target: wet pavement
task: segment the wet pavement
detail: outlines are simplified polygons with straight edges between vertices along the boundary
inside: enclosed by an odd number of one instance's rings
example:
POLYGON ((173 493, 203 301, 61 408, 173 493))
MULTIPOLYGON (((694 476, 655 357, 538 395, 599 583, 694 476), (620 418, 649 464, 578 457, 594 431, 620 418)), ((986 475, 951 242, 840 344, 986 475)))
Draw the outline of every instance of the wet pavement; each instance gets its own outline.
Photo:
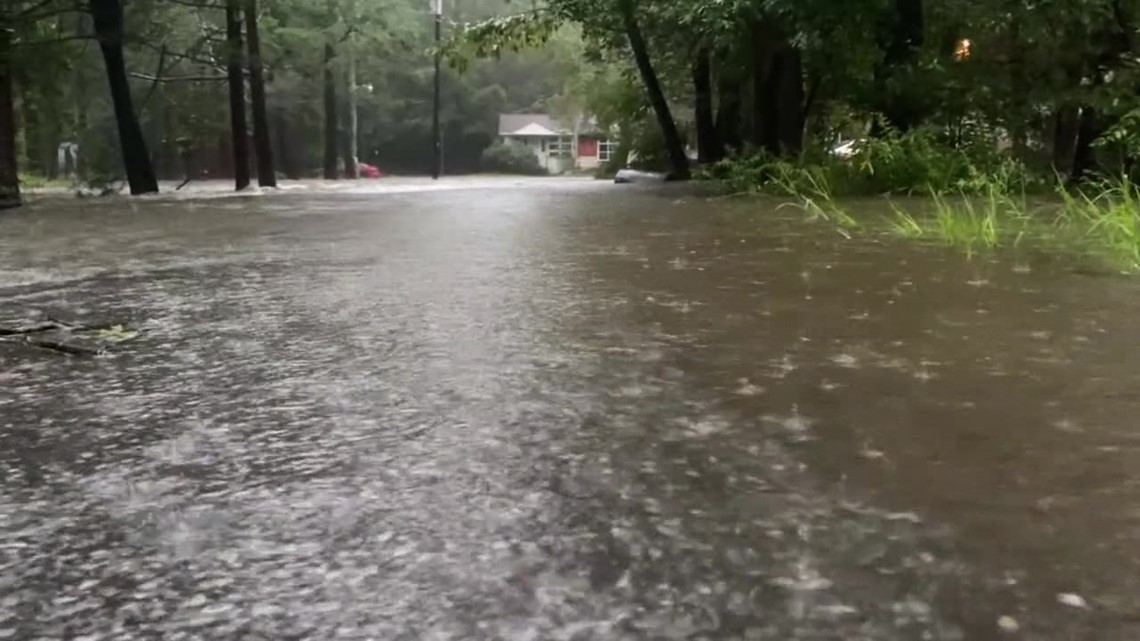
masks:
POLYGON ((1138 639, 1140 626, 1140 280, 1083 276, 1059 259, 1031 255, 966 258, 950 250, 877 239, 848 240, 764 203, 707 199, 673 186, 639 187, 573 180, 458 179, 441 185, 397 180, 228 198, 208 190, 149 200, 43 200, 0 219, 0 326, 56 317, 128 324, 141 334, 105 356, 87 360, 0 342, 0 639, 360 639, 437 640, 1138 639))

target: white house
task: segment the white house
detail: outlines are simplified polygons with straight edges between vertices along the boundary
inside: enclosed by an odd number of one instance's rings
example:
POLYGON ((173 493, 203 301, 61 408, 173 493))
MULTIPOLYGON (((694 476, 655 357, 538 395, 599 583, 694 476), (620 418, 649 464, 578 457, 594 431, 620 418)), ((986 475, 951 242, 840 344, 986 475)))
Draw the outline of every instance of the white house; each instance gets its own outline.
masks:
POLYGON ((541 165, 553 174, 559 174, 575 169, 593 170, 609 159, 616 150, 617 141, 611 141, 592 123, 584 123, 579 128, 575 147, 575 133, 572 128, 563 125, 547 114, 501 114, 499 118, 499 138, 503 143, 522 145, 532 150, 541 165))

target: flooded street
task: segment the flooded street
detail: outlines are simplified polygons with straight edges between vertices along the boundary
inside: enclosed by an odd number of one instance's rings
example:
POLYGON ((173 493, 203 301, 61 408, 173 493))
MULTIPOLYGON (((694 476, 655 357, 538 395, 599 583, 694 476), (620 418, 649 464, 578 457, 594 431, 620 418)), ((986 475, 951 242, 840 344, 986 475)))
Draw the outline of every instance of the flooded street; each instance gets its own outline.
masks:
POLYGON ((128 324, 140 335, 104 357, 83 359, 0 342, 0 639, 741 640, 1135 640, 1140 628, 1140 280, 1082 275, 1060 260, 1037 256, 976 257, 892 240, 850 240, 760 202, 704 199, 680 187, 650 188, 574 180, 457 179, 440 185, 391 179, 369 186, 284 191, 260 196, 98 200, 47 199, 0 218, 0 326, 52 317, 128 324))

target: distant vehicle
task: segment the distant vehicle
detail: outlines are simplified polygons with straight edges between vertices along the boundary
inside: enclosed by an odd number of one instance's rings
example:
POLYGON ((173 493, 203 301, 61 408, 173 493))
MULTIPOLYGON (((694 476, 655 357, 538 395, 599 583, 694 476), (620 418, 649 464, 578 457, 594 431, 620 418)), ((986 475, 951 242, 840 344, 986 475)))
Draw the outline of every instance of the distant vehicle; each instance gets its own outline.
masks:
POLYGON ((851 139, 853 140, 841 141, 831 149, 831 154, 840 158, 848 159, 854 156, 858 153, 860 145, 863 141, 858 139, 851 139))
POLYGON ((657 172, 648 172, 629 168, 625 168, 618 171, 614 179, 614 183, 619 184, 643 183, 652 182, 661 182, 666 179, 665 174, 657 172))
POLYGON ((358 175, 362 178, 372 178, 376 179, 381 178, 383 174, 380 169, 375 166, 364 163, 358 163, 357 165, 358 175))

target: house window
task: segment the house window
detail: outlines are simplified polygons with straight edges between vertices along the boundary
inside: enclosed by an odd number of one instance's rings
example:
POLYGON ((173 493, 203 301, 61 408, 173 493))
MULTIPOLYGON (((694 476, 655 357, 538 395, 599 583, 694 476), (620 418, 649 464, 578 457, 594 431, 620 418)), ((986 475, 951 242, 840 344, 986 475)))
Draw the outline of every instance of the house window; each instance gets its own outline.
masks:
POLYGON ((573 139, 569 136, 550 139, 547 144, 547 150, 550 156, 567 157, 573 157, 573 139))
POLYGON ((603 140, 598 143, 598 154, 599 160, 607 163, 617 151, 618 143, 614 141, 603 140))

